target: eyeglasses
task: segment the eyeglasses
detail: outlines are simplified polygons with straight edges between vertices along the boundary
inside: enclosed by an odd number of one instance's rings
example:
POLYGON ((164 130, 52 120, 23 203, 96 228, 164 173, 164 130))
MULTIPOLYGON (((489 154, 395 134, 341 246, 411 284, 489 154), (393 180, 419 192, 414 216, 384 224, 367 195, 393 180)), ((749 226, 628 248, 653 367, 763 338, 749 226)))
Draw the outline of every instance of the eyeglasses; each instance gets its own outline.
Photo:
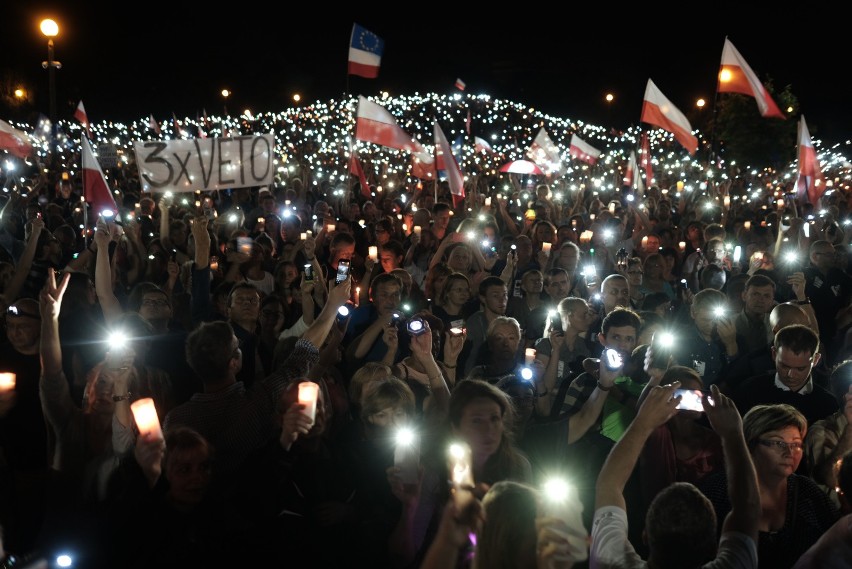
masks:
POLYGON ((799 442, 788 443, 788 442, 776 440, 758 439, 758 443, 769 448, 772 448, 778 452, 782 453, 786 451, 792 453, 799 453, 803 452, 803 443, 799 442))
POLYGON ((141 305, 147 307, 164 307, 169 305, 168 300, 163 300, 145 299, 141 301, 141 305))

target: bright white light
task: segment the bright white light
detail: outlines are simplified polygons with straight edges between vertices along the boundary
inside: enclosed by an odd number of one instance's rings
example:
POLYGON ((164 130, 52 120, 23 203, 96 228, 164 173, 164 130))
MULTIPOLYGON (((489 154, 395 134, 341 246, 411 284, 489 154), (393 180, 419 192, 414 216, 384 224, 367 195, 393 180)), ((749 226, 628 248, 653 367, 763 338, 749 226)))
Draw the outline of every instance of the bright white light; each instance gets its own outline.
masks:
POLYGON ((529 381, 531 380, 533 376, 533 371, 529 368, 525 367, 521 369, 521 376, 523 380, 529 381))
POLYGON ((564 502, 569 498, 571 487, 564 479, 558 478, 551 478, 544 483, 543 488, 545 496, 550 500, 556 502, 564 502))
POLYGON ((415 440, 416 436, 413 430, 409 428, 405 427, 399 429, 396 434, 396 445, 411 445, 415 440))
POLYGON ((126 334, 122 331, 114 331, 109 334, 107 341, 110 347, 111 348, 120 348, 124 347, 127 342, 128 338, 126 334))
POLYGON ((663 332, 660 336, 659 341, 660 345, 664 347, 671 347, 674 343, 674 339, 675 341, 674 335, 668 332, 663 332))
POLYGON ((66 554, 62 554, 56 557, 56 564, 60 567, 71 567, 73 562, 72 556, 66 554))

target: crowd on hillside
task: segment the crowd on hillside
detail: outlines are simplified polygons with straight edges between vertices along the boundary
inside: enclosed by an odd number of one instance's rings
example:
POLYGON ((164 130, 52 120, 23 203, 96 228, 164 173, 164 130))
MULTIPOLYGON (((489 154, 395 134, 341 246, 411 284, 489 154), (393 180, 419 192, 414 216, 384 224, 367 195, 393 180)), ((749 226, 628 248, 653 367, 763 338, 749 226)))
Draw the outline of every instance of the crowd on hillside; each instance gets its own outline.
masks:
POLYGON ((298 567, 644 567, 758 567, 826 567, 851 563, 852 491, 852 378, 852 275, 848 197, 841 188, 827 192, 816 205, 796 200, 793 186, 756 190, 747 173, 695 189, 667 181, 639 193, 627 186, 608 191, 517 175, 472 176, 461 201, 445 183, 414 185, 391 175, 363 192, 354 178, 344 190, 310 180, 308 168, 268 186, 173 194, 142 194, 133 160, 107 172, 119 208, 115 213, 83 212, 81 179, 54 163, 41 164, 18 182, 8 178, 0 223, 0 285, 5 331, 0 347, 0 373, 14 373, 14 384, 0 382, 0 558, 7 568, 67 552, 79 567, 293 566, 298 567), (152 398, 163 435, 139 431, 130 404, 152 398), (315 413, 299 394, 304 381, 320 385, 315 413), (553 495, 552 477, 569 481, 568 504, 553 495), (400 432, 414 432, 414 447, 399 438, 400 432), (470 455, 447 455, 453 443, 470 455))

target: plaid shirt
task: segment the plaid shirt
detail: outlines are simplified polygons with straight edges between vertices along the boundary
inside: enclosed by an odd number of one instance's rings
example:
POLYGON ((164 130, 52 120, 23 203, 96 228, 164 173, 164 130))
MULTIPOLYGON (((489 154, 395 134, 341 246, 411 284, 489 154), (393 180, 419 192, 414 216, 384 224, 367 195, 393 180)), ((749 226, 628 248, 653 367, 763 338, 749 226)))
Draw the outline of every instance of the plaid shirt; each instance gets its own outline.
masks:
POLYGON ((217 467, 226 473, 234 472, 251 452, 265 444, 276 430, 276 405, 280 395, 290 383, 304 376, 319 359, 319 349, 306 339, 300 339, 280 370, 247 389, 242 382, 238 382, 217 393, 195 393, 190 400, 174 408, 166 417, 163 427, 165 432, 179 425, 193 428, 208 440, 216 451, 217 467))
POLYGON ((565 414, 572 415, 580 410, 593 392, 597 385, 597 378, 586 372, 584 372, 575 378, 569 387, 561 406, 560 414, 565 414))

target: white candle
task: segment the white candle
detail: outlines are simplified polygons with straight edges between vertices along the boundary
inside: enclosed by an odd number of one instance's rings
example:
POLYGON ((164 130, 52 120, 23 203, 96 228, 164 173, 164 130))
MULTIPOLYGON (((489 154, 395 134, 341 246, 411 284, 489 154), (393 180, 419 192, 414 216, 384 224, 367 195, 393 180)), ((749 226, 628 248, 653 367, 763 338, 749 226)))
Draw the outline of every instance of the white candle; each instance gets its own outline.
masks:
POLYGON ((548 242, 543 242, 542 245, 542 251, 548 255, 550 254, 551 250, 552 244, 548 242))
POLYGON ((378 257, 378 250, 377 246, 370 246, 368 250, 368 256, 370 260, 376 261, 378 257))
POLYGON ((614 202, 611 202, 609 205, 609 212, 612 214, 616 213, 615 212, 616 206, 614 202))
POLYGON ((328 224, 327 227, 327 232, 332 233, 330 232, 334 232, 336 228, 336 224, 328 224))
POLYGON ((163 435, 154 402, 152 398, 144 398, 133 402, 130 406, 137 426, 141 436, 147 438, 163 439, 163 435))
POLYGON ((485 198, 485 206, 490 207, 491 205, 491 198, 490 196, 485 198))
POLYGON ((535 358, 536 354, 536 350, 532 348, 528 348, 526 349, 525 350, 525 364, 528 366, 532 364, 535 358))
POLYGON ((319 385, 317 383, 309 382, 300 382, 298 385, 298 403, 305 406, 303 413, 309 417, 312 422, 315 421, 319 389, 319 385))
POLYGON ((679 243, 679 248, 681 252, 685 252, 686 246, 686 242, 682 241, 680 242, 679 243))
POLYGON ((408 227, 407 224, 403 223, 402 225, 402 229, 404 233, 408 231, 408 227))
POLYGON ((472 490, 475 484, 473 475, 472 454, 470 446, 464 442, 455 442, 449 446, 449 469, 452 485, 452 491, 453 497, 457 510, 461 510, 469 501, 473 497, 472 490))
POLYGON ((730 206, 730 196, 725 195, 723 199, 723 203, 726 208, 730 206))
POLYGON ((304 232, 300 234, 300 237, 301 241, 305 241, 307 238, 307 233, 304 232))
POLYGON ((218 258, 216 257, 211 257, 209 264, 211 270, 216 271, 219 267, 218 262, 218 258))
POLYGON ((782 209, 784 206, 784 199, 782 198, 783 199, 778 199, 776 203, 777 203, 777 207, 778 209, 782 209))
POLYGON ((415 225, 413 229, 415 234, 419 236, 421 235, 422 227, 418 225, 415 225))
POLYGON ((747 231, 751 229, 751 222, 749 221, 745 221, 744 224, 744 229, 747 230, 747 231))
POLYGON ((648 237, 646 236, 644 237, 643 237, 641 241, 641 245, 642 249, 645 249, 647 246, 648 241, 648 237))
POLYGON ((0 373, 0 393, 5 393, 10 392, 15 390, 16 382, 16 374, 9 372, 0 373))
POLYGON ((312 236, 312 232, 313 231, 309 230, 306 232, 307 236, 312 236))

